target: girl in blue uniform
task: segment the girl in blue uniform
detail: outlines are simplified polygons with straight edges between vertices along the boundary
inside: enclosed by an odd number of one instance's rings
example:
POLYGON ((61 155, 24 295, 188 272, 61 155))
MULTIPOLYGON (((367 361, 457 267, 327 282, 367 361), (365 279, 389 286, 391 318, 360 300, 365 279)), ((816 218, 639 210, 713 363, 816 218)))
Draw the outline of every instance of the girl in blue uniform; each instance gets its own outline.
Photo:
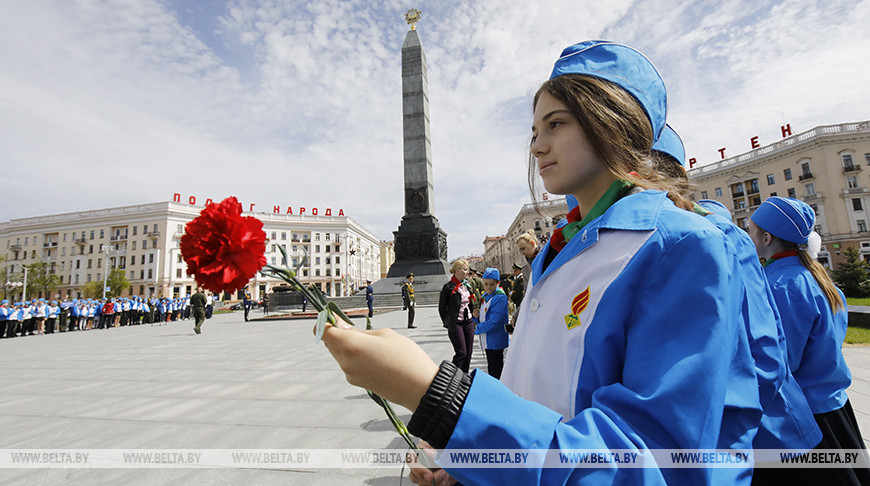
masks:
POLYGON ((505 350, 508 346, 509 338, 505 327, 508 323, 508 301, 507 296, 503 289, 499 287, 500 279, 499 271, 494 268, 486 268, 482 276, 484 288, 483 302, 480 308, 474 310, 474 334, 479 336, 481 346, 485 351, 487 362, 487 371, 490 376, 499 379, 503 370, 505 350))
MULTIPOLYGON (((846 390, 851 382, 851 375, 841 351, 847 328, 847 314, 844 295, 834 284, 823 267, 807 253, 806 244, 815 224, 815 214, 812 208, 801 200, 779 197, 772 197, 765 200, 751 217, 749 234, 756 246, 758 256, 765 259, 764 269, 782 320, 787 350, 788 363, 809 404, 822 434, 822 440, 815 449, 861 449, 865 448, 846 390)), ((805 484, 870 484, 870 470, 860 468, 811 470, 799 469, 792 471, 795 479, 805 484)))
MULTIPOLYGON (((761 414, 754 366, 733 362, 740 350, 749 348, 746 330, 734 314, 742 298, 741 270, 722 233, 706 219, 690 211, 692 203, 673 193, 649 162, 652 145, 664 128, 667 105, 664 85, 652 64, 641 54, 625 45, 593 40, 567 47, 534 99, 529 180, 533 190, 540 176, 548 193, 574 195, 579 206, 536 257, 500 382, 476 370, 468 375, 446 361, 438 366, 413 342, 387 329, 368 332, 329 328, 322 339, 353 384, 362 386, 414 411, 408 429, 437 449, 514 449, 630 451, 652 457, 655 450, 716 449, 720 435, 752 440, 761 414), (724 413, 728 402, 741 402, 742 408, 724 413)), ((729 469, 655 467, 621 467, 613 463, 592 467, 548 467, 544 464, 499 468, 465 468, 447 463, 448 453, 438 459, 451 475, 465 484, 748 484, 751 463, 729 469)), ((414 469, 411 479, 422 484, 431 482, 432 472, 414 469)))

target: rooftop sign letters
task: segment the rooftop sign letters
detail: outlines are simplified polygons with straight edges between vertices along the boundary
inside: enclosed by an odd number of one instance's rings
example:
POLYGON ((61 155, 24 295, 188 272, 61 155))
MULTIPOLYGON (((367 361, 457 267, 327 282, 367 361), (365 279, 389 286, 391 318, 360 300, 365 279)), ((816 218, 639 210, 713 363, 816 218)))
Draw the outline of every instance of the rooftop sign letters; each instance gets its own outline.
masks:
MULTIPOLYGON (((782 137, 785 138, 793 134, 790 124, 785 125, 781 126, 782 137)), ((753 150, 761 147, 758 140, 759 136, 755 136, 749 139, 752 151, 753 150)), ((688 169, 692 169, 697 162, 697 159, 693 157, 688 159, 689 166, 688 169)), ((718 149, 721 160, 727 159, 725 153, 726 148, 724 147, 718 149)))
MULTIPOLYGON (((308 208, 301 206, 297 206, 295 212, 293 206, 286 206, 286 210, 282 212, 280 205, 273 205, 272 210, 272 214, 284 214, 306 216, 345 216, 343 209, 339 209, 337 214, 333 214, 332 208, 326 208, 323 212, 319 208, 313 207, 308 208)), ((180 193, 173 193, 172 202, 183 203, 183 199, 180 193)), ((197 206, 197 196, 189 196, 186 202, 190 205, 197 206)), ((206 198, 202 206, 207 206, 214 203, 214 199, 206 198)), ((255 204, 250 202, 248 212, 255 212, 255 204)), ((268 213, 268 211, 256 211, 263 213, 268 213)), ((245 205, 243 203, 243 211, 245 205)))

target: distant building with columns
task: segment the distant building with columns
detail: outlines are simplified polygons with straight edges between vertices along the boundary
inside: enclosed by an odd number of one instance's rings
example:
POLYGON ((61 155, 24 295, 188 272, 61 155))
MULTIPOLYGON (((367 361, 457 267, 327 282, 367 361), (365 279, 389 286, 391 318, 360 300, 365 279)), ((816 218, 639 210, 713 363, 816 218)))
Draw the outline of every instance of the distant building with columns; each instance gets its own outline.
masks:
MULTIPOLYGON (((198 215, 203 207, 177 202, 154 203, 16 219, 0 223, 0 256, 5 256, 6 262, 1 265, 8 281, 20 278, 21 268, 9 262, 25 265, 44 261, 50 273, 60 276, 61 284, 52 295, 43 295, 39 289, 30 288, 28 296, 49 298, 80 297, 86 283, 104 280, 106 268, 122 269, 131 286, 124 295, 177 297, 190 295, 195 289, 195 280, 186 274, 186 265, 181 256, 179 245, 186 224, 198 215)), ((278 247, 284 247, 296 268, 305 253, 310 257, 298 275, 302 283, 318 285, 327 296, 349 295, 353 290, 365 286, 366 279, 377 280, 380 276, 380 242, 371 232, 347 216, 331 216, 244 212, 244 216, 254 216, 263 222, 266 235, 266 259, 269 264, 282 265, 282 257, 278 247)), ((249 282, 254 299, 259 299, 282 281, 258 275, 249 282)), ((225 300, 240 300, 241 293, 221 296, 225 300)))

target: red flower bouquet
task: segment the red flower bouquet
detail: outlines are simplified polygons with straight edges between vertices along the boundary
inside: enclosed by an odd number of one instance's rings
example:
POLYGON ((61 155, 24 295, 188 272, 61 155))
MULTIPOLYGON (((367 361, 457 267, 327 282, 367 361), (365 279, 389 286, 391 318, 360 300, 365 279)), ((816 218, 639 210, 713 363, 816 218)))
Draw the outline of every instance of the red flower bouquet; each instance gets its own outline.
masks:
POLYGON ((187 273, 195 276, 198 283, 209 290, 216 292, 233 292, 245 286, 266 264, 265 252, 266 246, 266 235, 262 228, 264 223, 254 217, 242 216, 242 206, 234 196, 225 199, 219 204, 210 204, 203 209, 198 217, 188 223, 180 242, 182 257, 188 264, 187 273))

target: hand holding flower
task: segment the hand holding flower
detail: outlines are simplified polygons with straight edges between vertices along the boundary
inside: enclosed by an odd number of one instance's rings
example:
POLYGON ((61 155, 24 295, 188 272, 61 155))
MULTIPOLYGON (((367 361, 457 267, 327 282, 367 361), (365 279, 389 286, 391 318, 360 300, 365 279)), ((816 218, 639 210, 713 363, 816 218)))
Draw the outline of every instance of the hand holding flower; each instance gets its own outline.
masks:
POLYGON ((371 331, 361 331, 327 326, 322 339, 327 348, 342 368, 349 383, 370 390, 391 402, 400 404, 409 410, 414 411, 437 373, 439 368, 423 349, 406 337, 397 333, 391 329, 379 329, 371 331))

